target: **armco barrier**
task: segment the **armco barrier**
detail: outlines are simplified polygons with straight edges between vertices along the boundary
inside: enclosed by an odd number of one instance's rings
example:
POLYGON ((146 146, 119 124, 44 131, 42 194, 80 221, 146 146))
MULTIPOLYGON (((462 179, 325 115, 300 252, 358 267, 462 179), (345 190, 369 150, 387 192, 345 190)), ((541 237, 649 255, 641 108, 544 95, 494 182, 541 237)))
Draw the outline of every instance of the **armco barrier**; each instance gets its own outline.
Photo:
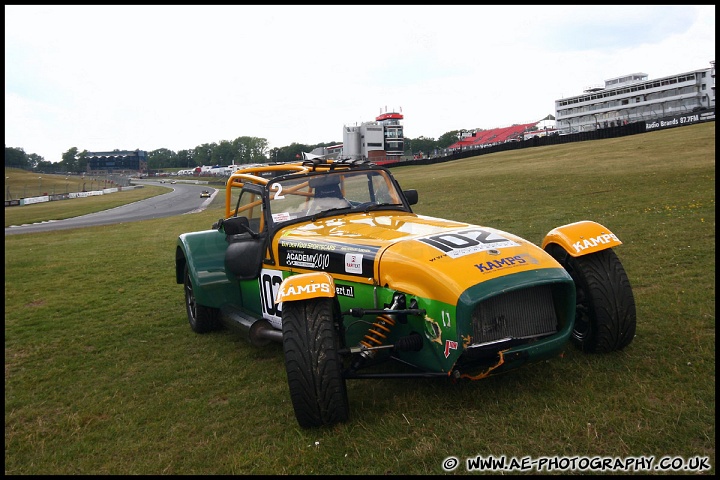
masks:
POLYGON ((144 187, 141 185, 135 185, 131 186, 109 188, 101 190, 88 191, 84 192, 75 192, 60 194, 37 196, 39 197, 29 197, 20 199, 6 200, 5 203, 5 207, 16 206, 20 206, 41 203, 45 202, 78 198, 82 198, 113 193, 125 190, 130 190, 144 187))

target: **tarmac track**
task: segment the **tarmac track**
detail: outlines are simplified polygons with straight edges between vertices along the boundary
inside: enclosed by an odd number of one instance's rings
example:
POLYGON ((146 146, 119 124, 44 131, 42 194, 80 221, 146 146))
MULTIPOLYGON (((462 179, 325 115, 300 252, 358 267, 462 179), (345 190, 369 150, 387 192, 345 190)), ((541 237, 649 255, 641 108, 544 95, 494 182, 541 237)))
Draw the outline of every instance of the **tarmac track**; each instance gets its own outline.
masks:
MULTIPOLYGON (((124 223, 157 218, 161 218, 203 211, 213 200, 219 190, 203 185, 177 183, 170 185, 162 185, 173 188, 167 193, 140 201, 107 210, 62 220, 53 220, 39 223, 5 227, 5 235, 46 232, 58 230, 124 223), (210 198, 200 198, 201 190, 209 190, 211 194, 210 198)), ((135 181, 134 184, 159 185, 159 182, 153 181, 141 182, 135 181)), ((25 208, 21 206, 9 208, 25 208)), ((62 201, 74 201, 71 199, 62 201)))

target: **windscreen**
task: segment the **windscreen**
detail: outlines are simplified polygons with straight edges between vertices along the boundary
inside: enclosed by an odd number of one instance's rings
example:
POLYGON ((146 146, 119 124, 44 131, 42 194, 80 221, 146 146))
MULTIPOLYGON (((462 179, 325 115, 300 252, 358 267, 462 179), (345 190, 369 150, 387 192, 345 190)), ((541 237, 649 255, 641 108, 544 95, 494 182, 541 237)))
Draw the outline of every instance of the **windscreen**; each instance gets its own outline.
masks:
POLYGON ((342 213, 368 209, 393 208, 403 207, 402 193, 398 191, 388 173, 382 170, 366 170, 362 171, 347 171, 325 172, 272 182, 269 184, 271 217, 274 224, 335 212, 342 213))

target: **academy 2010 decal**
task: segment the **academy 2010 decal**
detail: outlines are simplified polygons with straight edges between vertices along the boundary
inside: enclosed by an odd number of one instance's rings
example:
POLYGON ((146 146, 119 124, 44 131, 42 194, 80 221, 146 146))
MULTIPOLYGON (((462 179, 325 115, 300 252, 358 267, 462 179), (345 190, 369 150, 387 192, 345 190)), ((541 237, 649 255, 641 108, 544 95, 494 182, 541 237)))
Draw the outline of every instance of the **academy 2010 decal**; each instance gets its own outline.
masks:
POLYGON ((283 239, 278 243, 279 259, 280 266, 291 268, 298 268, 365 277, 372 276, 374 262, 379 248, 370 246, 342 244, 327 242, 314 242, 283 239))

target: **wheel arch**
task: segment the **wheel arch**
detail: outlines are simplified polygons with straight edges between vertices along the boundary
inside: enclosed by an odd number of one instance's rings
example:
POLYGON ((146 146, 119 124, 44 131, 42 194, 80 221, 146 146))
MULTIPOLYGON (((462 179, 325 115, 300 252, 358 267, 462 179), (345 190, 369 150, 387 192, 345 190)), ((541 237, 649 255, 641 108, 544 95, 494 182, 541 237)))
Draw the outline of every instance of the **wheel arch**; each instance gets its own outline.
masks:
POLYGON ((557 227, 551 230, 544 238, 541 245, 543 250, 547 250, 549 245, 556 244, 563 248, 570 256, 577 257, 590 254, 617 246, 623 243, 614 233, 604 226, 596 222, 587 220, 584 220, 557 227))

